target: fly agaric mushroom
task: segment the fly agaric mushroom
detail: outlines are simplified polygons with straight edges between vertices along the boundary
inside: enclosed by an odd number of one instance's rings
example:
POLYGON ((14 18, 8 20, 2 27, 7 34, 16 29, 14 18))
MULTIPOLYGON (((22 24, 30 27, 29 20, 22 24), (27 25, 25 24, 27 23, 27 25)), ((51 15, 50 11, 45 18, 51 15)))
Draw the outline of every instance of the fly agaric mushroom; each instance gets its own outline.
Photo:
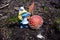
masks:
POLYGON ((42 26, 43 22, 43 20, 41 16, 37 15, 35 15, 31 16, 31 18, 29 20, 29 24, 32 29, 38 29, 42 26))

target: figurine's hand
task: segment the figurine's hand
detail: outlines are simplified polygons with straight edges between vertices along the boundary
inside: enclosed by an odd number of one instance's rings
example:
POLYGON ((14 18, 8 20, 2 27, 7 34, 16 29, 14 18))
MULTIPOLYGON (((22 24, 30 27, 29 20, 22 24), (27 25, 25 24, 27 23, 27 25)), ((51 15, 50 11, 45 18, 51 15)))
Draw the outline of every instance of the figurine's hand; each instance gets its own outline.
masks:
POLYGON ((30 17, 30 16, 28 16, 27 18, 29 21, 30 17))

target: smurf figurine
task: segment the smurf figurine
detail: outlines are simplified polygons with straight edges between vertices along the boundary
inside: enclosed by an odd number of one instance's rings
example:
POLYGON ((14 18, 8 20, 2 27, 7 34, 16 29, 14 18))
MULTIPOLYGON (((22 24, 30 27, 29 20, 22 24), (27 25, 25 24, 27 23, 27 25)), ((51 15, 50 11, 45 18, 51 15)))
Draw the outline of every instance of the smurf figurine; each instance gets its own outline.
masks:
POLYGON ((18 18, 21 22, 20 23, 20 28, 29 28, 29 23, 28 19, 30 18, 30 13, 25 10, 24 7, 20 7, 19 10, 18 18))

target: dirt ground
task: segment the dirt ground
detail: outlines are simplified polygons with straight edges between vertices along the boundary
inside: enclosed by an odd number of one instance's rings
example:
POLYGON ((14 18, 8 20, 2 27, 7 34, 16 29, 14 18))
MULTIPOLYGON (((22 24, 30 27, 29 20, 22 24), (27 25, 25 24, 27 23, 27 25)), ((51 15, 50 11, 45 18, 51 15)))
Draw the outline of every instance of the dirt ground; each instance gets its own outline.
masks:
POLYGON ((32 13, 40 15, 43 19, 44 21, 43 25, 40 30, 35 30, 28 28, 30 29, 27 29, 23 28, 25 29, 20 29, 19 26, 19 22, 11 22, 13 23, 8 22, 8 20, 7 19, 14 16, 15 17, 17 18, 18 12, 19 7, 22 5, 26 8, 27 11, 29 6, 33 1, 31 0, 0 0, 0 40, 60 40, 60 31, 57 29, 60 27, 60 23, 58 23, 55 21, 59 16, 60 18, 59 14, 60 16, 60 1, 58 0, 34 0, 35 5, 34 12, 32 13), (40 39, 36 37, 38 33, 42 33, 42 35, 46 38, 44 39, 40 39))

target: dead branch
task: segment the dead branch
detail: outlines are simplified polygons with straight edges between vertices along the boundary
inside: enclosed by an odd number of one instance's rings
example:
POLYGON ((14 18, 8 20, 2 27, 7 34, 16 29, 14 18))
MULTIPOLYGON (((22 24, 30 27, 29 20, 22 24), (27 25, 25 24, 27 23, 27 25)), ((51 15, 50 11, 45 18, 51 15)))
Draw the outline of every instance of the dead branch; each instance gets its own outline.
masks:
POLYGON ((7 4, 1 7, 0 8, 1 9, 9 5, 10 4, 7 4))

